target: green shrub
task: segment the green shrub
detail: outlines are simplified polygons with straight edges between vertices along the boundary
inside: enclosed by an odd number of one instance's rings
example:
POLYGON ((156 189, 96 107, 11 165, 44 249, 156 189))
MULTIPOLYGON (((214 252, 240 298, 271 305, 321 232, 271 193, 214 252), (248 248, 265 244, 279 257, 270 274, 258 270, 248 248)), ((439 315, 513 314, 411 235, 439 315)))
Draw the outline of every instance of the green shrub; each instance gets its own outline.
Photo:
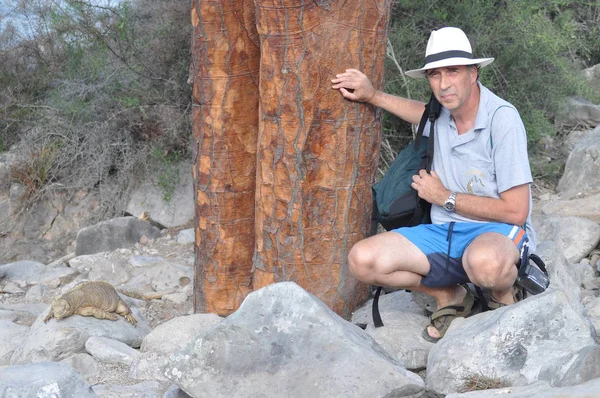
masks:
POLYGON ((166 203, 170 201, 180 180, 178 163, 180 162, 181 158, 180 154, 176 152, 171 153, 154 147, 151 153, 152 157, 158 162, 159 171, 157 184, 163 194, 163 199, 166 203))

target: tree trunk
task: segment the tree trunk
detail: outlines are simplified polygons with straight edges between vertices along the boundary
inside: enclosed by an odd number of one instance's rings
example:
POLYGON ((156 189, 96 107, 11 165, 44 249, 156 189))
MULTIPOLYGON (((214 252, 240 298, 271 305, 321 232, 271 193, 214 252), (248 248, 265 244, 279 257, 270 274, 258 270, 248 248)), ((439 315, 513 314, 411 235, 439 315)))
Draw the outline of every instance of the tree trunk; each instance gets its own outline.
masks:
POLYGON ((381 87, 386 44, 390 0, 309 1, 287 0, 255 0, 257 26, 260 37, 260 115, 257 157, 256 244, 253 279, 254 290, 278 281, 294 281, 311 293, 315 294, 337 313, 348 318, 359 303, 367 297, 367 286, 359 283, 347 273, 347 254, 353 244, 364 237, 369 228, 371 208, 371 189, 378 162, 378 148, 381 140, 380 119, 373 107, 344 100, 338 91, 331 88, 331 79, 346 68, 359 68, 371 78, 375 87, 381 87))
POLYGON ((243 299, 251 289, 251 275, 252 259, 255 243, 255 210, 256 146, 258 131, 258 78, 260 57, 254 15, 254 4, 248 0, 194 0, 192 4, 192 21, 193 27, 191 76, 193 80, 193 131, 195 139, 194 168, 196 211, 196 259, 194 307, 197 312, 211 312, 226 316, 239 307, 243 299))

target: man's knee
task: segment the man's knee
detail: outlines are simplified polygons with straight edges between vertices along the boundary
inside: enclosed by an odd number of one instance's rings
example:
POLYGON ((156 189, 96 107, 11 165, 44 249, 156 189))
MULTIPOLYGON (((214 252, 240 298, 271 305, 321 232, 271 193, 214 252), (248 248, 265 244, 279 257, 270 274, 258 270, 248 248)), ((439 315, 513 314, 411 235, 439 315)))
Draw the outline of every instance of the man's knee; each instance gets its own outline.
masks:
POLYGON ((466 259, 466 264, 468 264, 468 270, 473 275, 471 277, 479 280, 488 278, 493 279, 499 274, 502 266, 498 258, 491 253, 491 250, 471 250, 466 259))
POLYGON ((388 278, 397 271, 406 271, 422 275, 426 275, 429 270, 429 263, 427 258, 417 247, 402 236, 394 232, 386 232, 360 241, 353 246, 348 255, 348 264, 349 272, 357 279, 366 283, 376 284, 389 283, 395 283, 388 278))
POLYGON ((471 281, 475 284, 484 287, 492 288, 497 284, 503 282, 504 279, 512 276, 513 267, 516 271, 515 262, 512 256, 508 256, 504 253, 500 253, 496 248, 482 246, 468 251, 465 255, 463 262, 466 271, 471 281))
POLYGON ((369 248, 362 241, 355 244, 350 251, 348 255, 348 266, 350 274, 357 279, 366 282, 371 282, 373 272, 375 257, 369 248))

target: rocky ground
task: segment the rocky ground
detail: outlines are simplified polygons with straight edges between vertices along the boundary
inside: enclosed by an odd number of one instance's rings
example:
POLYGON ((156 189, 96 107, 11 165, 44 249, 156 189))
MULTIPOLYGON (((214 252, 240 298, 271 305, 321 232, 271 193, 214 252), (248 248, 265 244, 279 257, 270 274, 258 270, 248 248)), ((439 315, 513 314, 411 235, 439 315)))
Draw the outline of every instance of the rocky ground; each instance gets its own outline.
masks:
MULTIPOLYGON (((140 312, 151 329, 173 318, 185 315, 193 314, 193 303, 192 284, 194 257, 191 222, 178 227, 162 230, 159 239, 144 239, 130 248, 116 250, 110 253, 103 253, 90 256, 83 256, 85 263, 92 264, 98 257, 107 256, 113 264, 126 263, 133 258, 142 259, 163 259, 168 263, 184 265, 189 268, 184 277, 180 278, 182 286, 178 289, 168 288, 161 293, 139 287, 130 286, 117 289, 138 297, 135 302, 140 312), (146 295, 146 299, 140 300, 140 294, 146 295)), ((20 306, 26 306, 27 310, 18 312, 19 316, 14 322, 19 325, 31 326, 39 316, 38 314, 45 306, 49 307, 52 299, 79 281, 87 279, 86 273, 80 273, 69 283, 53 288, 47 285, 43 294, 37 297, 29 291, 28 286, 21 287, 17 284, 0 279, 0 310, 8 308, 14 309, 20 306), (42 306, 31 307, 41 301, 42 306)), ((129 377, 129 365, 116 363, 108 363, 97 361, 97 372, 85 378, 91 386, 98 385, 131 386, 138 384, 140 380, 129 377)), ((160 382, 159 392, 163 393, 171 386, 172 382, 160 382)), ((61 266, 60 261, 52 265, 61 266)), ((66 265, 74 259, 65 261, 66 265)))
MULTIPOLYGON (((514 306, 478 315, 456 324, 440 344, 433 345, 418 337, 428 321, 422 305, 416 305, 410 296, 389 294, 383 297, 380 306, 387 327, 374 330, 368 326, 365 334, 354 325, 340 319, 317 302, 310 305, 321 313, 315 320, 305 306, 309 298, 295 286, 287 285, 253 293, 253 304, 225 319, 209 338, 220 353, 214 359, 210 352, 201 352, 194 358, 222 360, 220 374, 208 378, 213 388, 230 387, 224 380, 232 379, 241 384, 253 382, 255 368, 242 368, 240 373, 228 373, 249 358, 270 354, 264 360, 267 366, 284 366, 296 359, 302 369, 322 366, 322 347, 333 347, 331 361, 349 365, 348 373, 330 375, 341 387, 372 388, 372 378, 365 381, 363 372, 351 373, 352 368, 369 355, 382 365, 389 366, 390 356, 404 367, 386 375, 402 376, 412 388, 422 388, 422 380, 416 383, 406 371, 424 376, 423 369, 433 372, 425 381, 437 391, 445 391, 448 378, 462 370, 453 368, 457 354, 450 352, 465 342, 461 335, 471 330, 479 330, 470 341, 483 340, 459 350, 467 355, 459 364, 479 370, 484 366, 499 371, 512 382, 528 385, 535 381, 544 381, 555 387, 569 387, 587 380, 600 383, 600 351, 595 330, 600 330, 600 205, 600 194, 594 181, 600 181, 595 155, 600 132, 599 128, 589 132, 575 148, 567 163, 559 192, 546 179, 534 182, 534 221, 539 241, 546 241, 538 249, 550 269, 551 292, 528 299, 514 306), (284 303, 293 309, 292 325, 304 328, 290 340, 281 342, 281 335, 258 328, 252 321, 259 317, 278 332, 282 322, 291 322, 280 311, 281 305, 291 295, 297 300, 284 303), (295 340, 315 344, 307 353, 318 353, 316 358, 298 355, 295 340), (241 349, 261 341, 245 339, 263 332, 273 338, 255 346, 257 351, 250 353, 241 349), (500 361, 506 352, 523 368, 514 369, 500 361), (353 357, 344 356, 354 348, 353 344, 367 350, 353 357), (426 361, 435 356, 437 362, 451 364, 435 369, 426 361), (270 297, 272 307, 268 308, 256 297, 270 297), (384 354, 369 340, 369 336, 379 343, 388 354, 384 354), (531 314, 542 314, 533 324, 531 314), (331 325, 342 331, 337 336, 331 325), (492 348, 486 341, 498 341, 492 348), (347 337, 331 343, 339 335, 347 337)), ((102 336, 112 338, 122 332, 137 333, 138 342, 125 347, 136 363, 112 363, 96 355, 80 354, 96 365, 80 371, 99 397, 185 397, 162 375, 143 367, 171 356, 172 350, 164 347, 191 340, 205 324, 222 320, 201 318, 210 314, 193 315, 194 235, 191 221, 180 227, 162 230, 152 239, 143 237, 127 248, 91 251, 87 254, 71 255, 43 263, 28 262, 12 268, 4 262, 0 266, 0 322, 14 322, 15 327, 31 327, 18 343, 12 341, 11 364, 46 361, 60 361, 86 351, 87 347, 66 347, 72 339, 59 339, 71 330, 107 329, 102 336), (77 316, 44 324, 40 320, 48 312, 51 299, 83 280, 105 280, 117 287, 140 320, 137 329, 126 323, 83 319, 77 316), (139 344, 145 333, 157 341, 156 330, 174 321, 182 322, 160 338, 152 349, 139 344), (36 346, 36 340, 50 339, 51 344, 36 346)), ((274 389, 268 378, 286 377, 286 368, 266 373, 253 387, 274 389)), ((97 235, 89 235, 91 242, 105 243, 116 235, 97 228, 97 235)), ((183 377, 193 379, 202 363, 190 364, 183 377)), ((334 370, 326 367, 319 373, 298 375, 298 384, 305 375, 308 380, 334 370)), ((369 305, 353 321, 369 321, 369 305)), ((175 369, 181 373, 179 364, 171 362, 171 377, 175 369)), ((0 361, 0 374, 10 368, 0 361)), ((121 232, 129 230, 121 222, 121 232)), ((0 344, 1 355, 7 345, 0 344)), ((232 396, 222 392, 213 396, 232 396)), ((194 396, 212 396, 202 392, 194 396)), ((250 361, 249 366, 263 366, 250 361)))

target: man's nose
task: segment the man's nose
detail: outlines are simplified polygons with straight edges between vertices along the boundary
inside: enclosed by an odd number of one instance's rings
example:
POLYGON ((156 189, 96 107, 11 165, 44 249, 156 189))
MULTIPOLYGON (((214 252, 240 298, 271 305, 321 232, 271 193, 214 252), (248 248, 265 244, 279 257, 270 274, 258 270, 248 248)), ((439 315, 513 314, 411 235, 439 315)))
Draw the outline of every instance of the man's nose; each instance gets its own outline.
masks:
POLYGON ((445 90, 450 87, 450 80, 445 72, 442 71, 440 74, 440 88, 443 90, 445 90))

